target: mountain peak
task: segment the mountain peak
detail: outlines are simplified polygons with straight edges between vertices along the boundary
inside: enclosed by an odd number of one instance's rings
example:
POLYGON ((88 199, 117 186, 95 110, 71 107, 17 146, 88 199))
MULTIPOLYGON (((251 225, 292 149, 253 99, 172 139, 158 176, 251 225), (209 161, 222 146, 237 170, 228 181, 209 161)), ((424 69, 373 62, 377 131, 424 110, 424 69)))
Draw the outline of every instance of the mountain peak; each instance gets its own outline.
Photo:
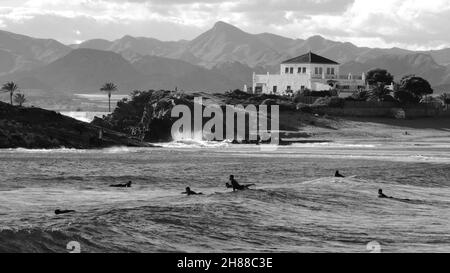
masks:
POLYGON ((221 27, 232 26, 232 25, 227 23, 223 21, 217 21, 214 25, 215 29, 217 27, 221 27))
POLYGON ((320 35, 315 35, 310 37, 306 40, 315 41, 322 41, 326 39, 320 35))
POLYGON ((217 21, 219 22, 216 22, 213 28, 213 30, 222 31, 237 31, 242 32, 242 30, 228 23, 221 21, 217 21))
POLYGON ((136 38, 130 35, 125 35, 121 38, 120 39, 120 40, 125 41, 135 41, 136 39, 136 38))

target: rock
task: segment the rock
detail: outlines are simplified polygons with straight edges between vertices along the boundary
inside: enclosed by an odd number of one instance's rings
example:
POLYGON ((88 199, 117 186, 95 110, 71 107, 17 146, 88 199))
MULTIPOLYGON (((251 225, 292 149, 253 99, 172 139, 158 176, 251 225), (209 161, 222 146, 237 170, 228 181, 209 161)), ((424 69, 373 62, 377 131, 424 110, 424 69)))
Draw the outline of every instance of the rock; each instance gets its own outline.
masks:
MULTIPOLYGON (((185 105, 189 107, 193 113, 195 97, 202 97, 204 105, 212 103, 219 105, 224 111, 226 105, 243 105, 244 107, 250 105, 279 105, 280 112, 297 112, 296 105, 291 99, 274 95, 258 94, 250 94, 239 91, 235 91, 224 94, 213 94, 197 93, 187 94, 178 92, 166 91, 148 91, 144 92, 136 92, 132 94, 132 99, 119 102, 117 107, 114 112, 103 119, 93 120, 93 124, 132 135, 140 139, 151 142, 166 141, 173 141, 171 131, 173 123, 179 119, 178 117, 172 118, 171 113, 174 106, 179 105, 185 105)), ((239 137, 248 141, 248 131, 245 136, 239 137)), ((210 119, 204 117, 203 125, 210 119)), ((285 127, 290 128, 289 126, 282 123, 281 128, 285 127)))
POLYGON ((33 107, 29 108, 14 106, 0 102, 0 148, 23 148, 36 149, 67 148, 85 149, 100 148, 115 146, 151 146, 140 141, 129 137, 125 134, 113 131, 104 127, 82 122, 60 114, 56 112, 33 107))

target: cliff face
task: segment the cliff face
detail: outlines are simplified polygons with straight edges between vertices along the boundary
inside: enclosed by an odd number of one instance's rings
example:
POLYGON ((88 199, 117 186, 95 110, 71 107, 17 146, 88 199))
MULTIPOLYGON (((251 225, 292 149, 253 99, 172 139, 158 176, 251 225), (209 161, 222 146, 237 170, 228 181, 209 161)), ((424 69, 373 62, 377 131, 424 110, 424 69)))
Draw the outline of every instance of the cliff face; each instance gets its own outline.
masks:
MULTIPOLYGON (((217 94, 213 95, 204 93, 197 93, 187 94, 168 91, 149 91, 133 93, 131 101, 126 100, 119 102, 115 111, 104 119, 95 119, 92 124, 129 134, 143 140, 152 142, 161 141, 172 141, 171 131, 173 123, 180 118, 171 118, 171 113, 174 106, 179 105, 184 105, 190 108, 193 114, 195 97, 202 97, 204 102, 208 101, 220 106, 225 114, 225 105, 241 105, 246 106, 250 104, 255 105, 280 105, 280 111, 282 115, 296 110, 296 105, 289 100, 274 96, 264 95, 253 95, 238 91, 225 94, 217 94)), ((287 128, 288 124, 280 123, 280 129, 287 128)), ((204 125, 210 118, 203 118, 204 125)), ((191 122, 193 125, 193 117, 191 117, 191 122)), ((224 125, 226 121, 224 116, 224 125)), ((245 138, 245 136, 239 136, 245 138)))
POLYGON ((173 106, 181 104, 186 105, 193 109, 193 102, 194 96, 181 94, 168 91, 150 91, 146 92, 137 92, 133 94, 130 101, 126 100, 118 102, 117 107, 112 114, 108 115, 105 119, 96 118, 91 124, 100 126, 124 133, 146 141, 167 141, 171 140, 171 126, 178 119, 170 117, 173 106))
POLYGON ((114 146, 147 146, 139 141, 128 137, 127 135, 76 120, 72 118, 64 116, 58 113, 38 108, 28 108, 12 106, 6 103, 0 102, 0 148, 25 148, 36 149, 67 148, 87 149, 96 148, 102 148, 114 146))

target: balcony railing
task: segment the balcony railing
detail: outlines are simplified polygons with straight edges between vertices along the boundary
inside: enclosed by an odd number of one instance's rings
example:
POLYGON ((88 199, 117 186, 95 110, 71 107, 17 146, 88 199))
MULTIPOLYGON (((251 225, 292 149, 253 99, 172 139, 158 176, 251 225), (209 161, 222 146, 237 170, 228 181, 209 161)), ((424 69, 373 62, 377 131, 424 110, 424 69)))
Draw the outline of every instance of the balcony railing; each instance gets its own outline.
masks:
MULTIPOLYGON (((338 79, 338 76, 336 75, 328 74, 330 75, 325 75, 325 79, 329 80, 330 79, 338 79)), ((323 79, 324 76, 320 74, 313 74, 312 77, 312 79, 323 79)))
MULTIPOLYGON (((255 81, 258 82, 263 82, 267 81, 270 77, 275 77, 273 76, 281 77, 280 79, 284 77, 293 77, 298 76, 307 77, 307 75, 305 74, 281 74, 283 75, 278 74, 274 74, 270 75, 263 74, 261 75, 255 75, 255 81)), ((310 79, 322 80, 320 79, 331 80, 350 80, 350 79, 349 75, 325 75, 325 79, 322 74, 312 74, 310 79)), ((351 80, 362 80, 362 76, 360 75, 352 75, 351 80)))
MULTIPOLYGON (((339 75, 339 79, 344 80, 348 80, 350 79, 349 75, 339 75)), ((362 76, 360 75, 352 75, 351 79, 356 80, 362 80, 362 76)))

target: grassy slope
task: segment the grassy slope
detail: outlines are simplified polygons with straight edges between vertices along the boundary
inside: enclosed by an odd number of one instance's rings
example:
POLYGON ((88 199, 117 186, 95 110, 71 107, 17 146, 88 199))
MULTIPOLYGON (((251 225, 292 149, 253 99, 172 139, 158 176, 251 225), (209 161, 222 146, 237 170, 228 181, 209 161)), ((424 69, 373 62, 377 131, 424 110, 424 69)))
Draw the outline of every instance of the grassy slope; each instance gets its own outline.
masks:
POLYGON ((98 138, 99 132, 99 127, 67 117, 55 112, 37 108, 28 108, 12 106, 8 104, 0 102, 0 148, 16 148, 20 147, 27 148, 77 148, 81 149, 100 148, 114 146, 143 146, 143 144, 123 134, 108 130, 104 130, 103 138, 100 142, 98 138))

